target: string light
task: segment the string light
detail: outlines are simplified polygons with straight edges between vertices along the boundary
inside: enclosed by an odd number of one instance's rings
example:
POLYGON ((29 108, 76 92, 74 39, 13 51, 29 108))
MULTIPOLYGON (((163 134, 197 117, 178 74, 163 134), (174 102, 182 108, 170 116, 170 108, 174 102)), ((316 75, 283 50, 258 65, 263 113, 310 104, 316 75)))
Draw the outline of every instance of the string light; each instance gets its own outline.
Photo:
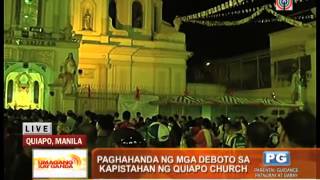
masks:
MULTIPOLYGON (((222 11, 242 5, 250 3, 253 3, 259 0, 231 0, 216 6, 207 10, 196 13, 189 15, 181 17, 177 17, 181 19, 181 21, 186 22, 190 20, 198 19, 207 17, 211 15, 215 14, 221 11, 222 11)), ((298 4, 296 3, 308 2, 308 0, 294 0, 294 3, 298 4)), ((246 10, 245 13, 251 12, 249 11, 256 11, 256 8, 251 8, 253 9, 248 9, 248 12, 246 10)), ((273 8, 273 4, 269 4, 270 9, 272 6, 273 8)), ((238 14, 239 14, 239 12, 235 13, 238 14)), ((258 8, 257 9, 258 11, 258 8)))
POLYGON ((219 12, 225 10, 229 9, 233 7, 236 7, 240 5, 247 4, 245 3, 249 1, 239 0, 230 0, 230 1, 223 3, 207 10, 196 13, 189 15, 181 17, 177 17, 181 19, 181 21, 185 22, 196 19, 208 17, 208 16, 219 12))
MULTIPOLYGON (((284 15, 279 14, 273 10, 269 8, 265 5, 266 6, 263 6, 257 11, 250 16, 236 21, 219 21, 199 20, 192 20, 188 22, 190 22, 208 26, 232 26, 239 25, 247 23, 255 18, 259 15, 264 11, 266 11, 270 14, 274 15, 276 17, 276 21, 283 22, 285 22, 291 25, 299 27, 314 27, 314 25, 304 23, 288 17, 282 16, 284 15)), ((259 22, 264 23, 265 21, 263 20, 261 20, 257 22, 259 22)), ((301 18, 304 19, 304 17, 301 18)), ((266 22, 270 22, 268 21, 266 21, 266 22)))
MULTIPOLYGON (((265 19, 253 20, 254 23, 268 23, 275 22, 278 20, 275 18, 271 19, 265 19)), ((299 20, 303 18, 301 17, 304 17, 305 20, 312 20, 315 18, 310 15, 306 15, 305 16, 297 16, 292 18, 299 20)))
MULTIPOLYGON (((219 13, 212 15, 209 16, 209 18, 225 17, 227 17, 229 15, 244 14, 248 14, 255 11, 257 8, 257 10, 261 7, 253 7, 255 8, 250 8, 244 9, 241 11, 231 11, 230 13, 230 11, 226 13, 219 13)), ((304 16, 304 19, 312 19, 313 17, 310 18, 306 16, 304 16)), ((293 17, 297 15, 293 14, 292 15, 288 15, 292 17, 293 15, 293 17)), ((305 12, 310 11, 308 10, 304 11, 302 12, 305 12)), ((302 16, 300 16, 299 19, 302 19, 302 16)), ((269 7, 272 7, 272 5, 269 5, 269 7)))

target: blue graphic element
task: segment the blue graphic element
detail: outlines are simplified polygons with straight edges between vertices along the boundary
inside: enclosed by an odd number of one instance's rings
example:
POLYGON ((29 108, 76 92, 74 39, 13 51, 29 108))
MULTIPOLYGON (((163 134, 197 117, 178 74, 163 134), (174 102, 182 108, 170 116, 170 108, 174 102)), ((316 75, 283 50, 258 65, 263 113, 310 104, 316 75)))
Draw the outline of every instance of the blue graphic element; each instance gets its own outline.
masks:
POLYGON ((263 153, 263 157, 264 165, 269 166, 290 166, 291 162, 290 152, 288 151, 266 151, 263 153))

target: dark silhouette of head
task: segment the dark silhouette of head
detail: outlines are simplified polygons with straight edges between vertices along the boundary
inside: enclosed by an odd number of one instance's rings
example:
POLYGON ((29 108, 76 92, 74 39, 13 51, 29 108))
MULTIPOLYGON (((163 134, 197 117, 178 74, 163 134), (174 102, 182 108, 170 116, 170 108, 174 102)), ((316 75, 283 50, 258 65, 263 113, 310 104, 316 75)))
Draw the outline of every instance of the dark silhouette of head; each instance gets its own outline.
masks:
POLYGON ((247 132, 248 144, 250 147, 266 147, 268 143, 271 132, 271 130, 268 125, 264 122, 260 121, 256 121, 254 122, 249 124, 247 128, 247 132))
POLYGON ((109 131, 111 132, 113 130, 114 126, 113 120, 114 120, 113 116, 108 114, 109 115, 102 116, 98 119, 98 123, 101 129, 105 131, 109 131))
POLYGON ((117 112, 114 113, 114 118, 119 118, 119 113, 117 112))
POLYGON ((315 116, 314 116, 310 113, 306 111, 295 111, 290 113, 282 120, 280 122, 283 130, 280 135, 280 146, 283 147, 314 147, 316 144, 316 121, 315 116))
POLYGON ((204 118, 202 121, 202 124, 203 128, 208 129, 212 129, 212 125, 209 119, 208 118, 204 118))
POLYGON ((131 116, 131 113, 128 111, 124 111, 122 115, 123 120, 125 121, 129 121, 131 116))

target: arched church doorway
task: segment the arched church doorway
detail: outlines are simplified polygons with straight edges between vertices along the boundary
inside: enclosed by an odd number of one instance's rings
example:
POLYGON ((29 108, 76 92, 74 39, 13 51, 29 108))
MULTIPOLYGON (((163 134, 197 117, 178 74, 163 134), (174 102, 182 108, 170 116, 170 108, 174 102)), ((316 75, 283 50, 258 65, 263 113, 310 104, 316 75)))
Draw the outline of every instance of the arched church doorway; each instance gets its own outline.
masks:
POLYGON ((36 72, 20 71, 13 71, 8 74, 6 78, 5 95, 5 108, 10 108, 8 107, 19 109, 44 109, 44 81, 43 77, 40 73, 36 72))

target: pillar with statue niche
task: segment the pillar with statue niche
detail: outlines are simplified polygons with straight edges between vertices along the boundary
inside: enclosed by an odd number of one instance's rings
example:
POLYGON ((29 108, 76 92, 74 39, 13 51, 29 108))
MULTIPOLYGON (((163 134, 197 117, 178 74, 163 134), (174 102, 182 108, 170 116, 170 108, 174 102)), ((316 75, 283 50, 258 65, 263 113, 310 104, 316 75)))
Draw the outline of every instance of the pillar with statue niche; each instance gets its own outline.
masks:
POLYGON ((69 110, 71 110, 75 112, 76 108, 75 108, 76 103, 77 87, 77 79, 76 74, 77 66, 72 53, 69 53, 63 65, 60 66, 60 72, 54 83, 53 83, 49 85, 51 90, 51 96, 55 98, 52 99, 54 105, 55 106, 51 108, 55 110, 55 111, 66 112, 69 110))
POLYGON ((77 66, 72 53, 69 53, 68 56, 65 61, 64 66, 64 71, 59 76, 62 78, 63 82, 63 112, 68 112, 66 111, 72 110, 74 113, 76 109, 76 107, 75 109, 77 90, 77 66))

